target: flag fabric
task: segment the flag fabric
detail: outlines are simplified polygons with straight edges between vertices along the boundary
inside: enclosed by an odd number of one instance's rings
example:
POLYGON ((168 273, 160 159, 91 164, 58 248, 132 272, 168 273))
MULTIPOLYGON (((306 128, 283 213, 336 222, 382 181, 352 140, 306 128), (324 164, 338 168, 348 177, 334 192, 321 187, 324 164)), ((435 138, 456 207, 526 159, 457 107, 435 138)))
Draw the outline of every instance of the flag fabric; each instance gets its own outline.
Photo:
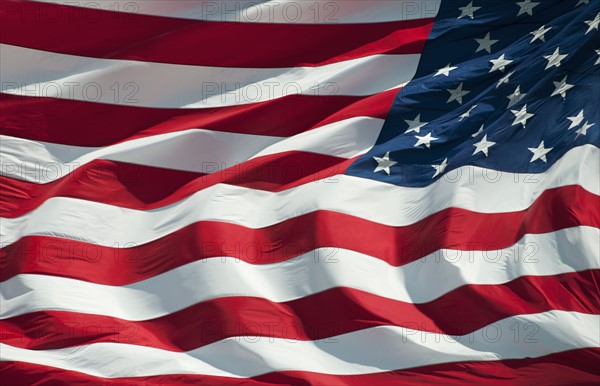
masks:
POLYGON ((600 356, 600 0, 289 1, 1 1, 1 264, 0 375, 6 385, 163 384, 260 385, 507 384, 598 384, 600 356))

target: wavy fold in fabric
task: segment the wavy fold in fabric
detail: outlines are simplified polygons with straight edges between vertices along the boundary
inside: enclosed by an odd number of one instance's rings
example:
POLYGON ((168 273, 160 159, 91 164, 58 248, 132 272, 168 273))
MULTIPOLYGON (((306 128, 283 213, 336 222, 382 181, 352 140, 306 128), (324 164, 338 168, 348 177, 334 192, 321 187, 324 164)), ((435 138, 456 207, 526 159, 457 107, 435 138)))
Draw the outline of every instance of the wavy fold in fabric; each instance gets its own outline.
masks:
POLYGON ((504 1, 462 0, 267 1, 197 0, 91 2, 0 0, 0 237, 0 377, 8 385, 203 385, 586 385, 600 383, 600 86, 600 2, 593 0, 504 1))

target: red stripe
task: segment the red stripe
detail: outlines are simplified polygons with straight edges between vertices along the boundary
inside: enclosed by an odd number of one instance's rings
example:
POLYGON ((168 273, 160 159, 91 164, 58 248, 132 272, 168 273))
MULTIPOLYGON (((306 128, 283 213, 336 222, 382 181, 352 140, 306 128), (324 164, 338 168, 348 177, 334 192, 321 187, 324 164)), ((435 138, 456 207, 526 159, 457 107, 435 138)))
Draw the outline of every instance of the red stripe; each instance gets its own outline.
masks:
POLYGON ((533 314, 555 310, 561 310, 594 314, 600 312, 599 286, 600 270, 590 270, 577 273, 537 277, 522 277, 501 285, 465 285, 427 303, 415 304, 393 300, 350 288, 336 288, 285 303, 275 303, 262 298, 250 297, 223 297, 193 305, 183 310, 158 318, 146 321, 131 321, 100 315, 60 311, 35 312, 0 321, 0 341, 12 346, 38 350, 56 349, 100 342, 112 342, 153 347, 173 351, 188 351, 228 338, 238 336, 251 336, 292 340, 320 340, 339 335, 367 328, 385 325, 398 326, 413 330, 453 335, 465 335, 505 318, 522 314, 533 314))
POLYGON ((77 241, 44 236, 27 236, 0 250, 0 280, 4 281, 20 273, 36 273, 68 277, 107 285, 123 285, 145 279, 193 261, 212 257, 225 256, 235 257, 253 264, 266 264, 286 260, 320 247, 349 249, 381 259, 395 266, 406 264, 441 249, 474 250, 496 250, 512 246, 526 234, 539 234, 582 225, 600 228, 600 213, 596 210, 600 205, 600 196, 595 195, 578 186, 567 186, 545 191, 529 209, 518 212, 483 214, 458 208, 448 208, 409 226, 391 227, 341 213, 329 211, 318 211, 292 218, 266 228, 253 229, 226 222, 210 221, 197 222, 152 242, 134 247, 120 248, 105 247, 77 241), (365 240, 395 240, 391 243, 364 242, 365 240))
POLYGON ((246 379, 218 377, 203 375, 180 374, 145 377, 115 378, 110 379, 96 377, 82 373, 45 366, 21 362, 0 362, 0 375, 13 386, 67 385, 71 386, 106 385, 140 386, 145 385, 232 385, 262 386, 273 385, 337 385, 354 386, 377 385, 438 385, 442 386, 471 384, 504 386, 508 384, 518 386, 545 385, 597 385, 600 381, 600 371, 597 365, 600 361, 600 348, 588 348, 561 352, 537 358, 530 358, 490 361, 457 362, 371 374, 353 375, 331 375, 318 373, 294 371, 277 372, 246 379))
POLYGON ((222 22, 180 19, 136 14, 127 14, 95 9, 40 3, 9 0, 1 0, 0 19, 3 25, 2 43, 66 54, 101 58, 120 59, 179 64, 223 67, 278 68, 322 65, 379 54, 421 54, 433 24, 432 18, 381 23, 357 24, 287 24, 222 22))
POLYGON ((287 137, 301 133, 313 128, 355 117, 364 116, 384 119, 399 89, 394 89, 367 97, 345 96, 321 96, 291 95, 263 102, 227 107, 199 109, 165 109, 137 107, 133 105, 112 105, 63 99, 18 96, 0 93, 0 134, 17 137, 76 146, 106 146, 124 140, 197 128, 238 133, 287 137))
MULTIPOLYGON (((294 152, 290 151, 259 157, 211 174, 205 174, 165 169, 105 160, 95 160, 48 184, 39 184, 0 176, 0 216, 7 218, 19 217, 38 207, 51 197, 70 197, 105 203, 118 206, 144 210, 162 207, 179 201, 201 190, 217 184, 222 183, 275 192, 292 188, 311 182, 324 180, 335 183, 334 176, 344 173, 357 157, 348 159, 307 152, 294 152)), ((51 173, 57 172, 56 168, 51 173)))

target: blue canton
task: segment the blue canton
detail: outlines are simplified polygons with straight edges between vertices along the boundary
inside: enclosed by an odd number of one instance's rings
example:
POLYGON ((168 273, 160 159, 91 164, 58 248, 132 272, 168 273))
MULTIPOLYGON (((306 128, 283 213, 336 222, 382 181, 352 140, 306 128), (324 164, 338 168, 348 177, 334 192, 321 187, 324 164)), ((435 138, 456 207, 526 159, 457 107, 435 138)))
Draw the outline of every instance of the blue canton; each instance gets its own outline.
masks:
POLYGON ((453 170, 468 165, 509 172, 526 173, 543 173, 572 148, 590 144, 600 148, 600 0, 514 1, 474 1, 443 1, 422 55, 416 76, 397 95, 375 146, 347 169, 348 174, 404 186, 426 186, 453 170))

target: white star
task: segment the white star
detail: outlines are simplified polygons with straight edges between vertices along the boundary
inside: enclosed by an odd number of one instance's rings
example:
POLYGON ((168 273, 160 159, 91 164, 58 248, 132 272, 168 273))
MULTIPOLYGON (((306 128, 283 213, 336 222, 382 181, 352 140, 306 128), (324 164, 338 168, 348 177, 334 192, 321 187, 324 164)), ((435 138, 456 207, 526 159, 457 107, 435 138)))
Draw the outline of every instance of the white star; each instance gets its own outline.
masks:
POLYGON ((460 115, 459 121, 461 121, 466 118, 469 117, 471 112, 478 106, 476 104, 472 106, 466 112, 460 115))
POLYGON ((493 72, 497 70, 499 70, 502 72, 504 72, 507 65, 513 62, 513 60, 511 60, 505 59, 505 54, 503 54, 496 59, 489 60, 493 65, 489 72, 493 72))
POLYGON ((462 89, 463 85, 462 81, 456 89, 447 89, 447 90, 451 95, 447 101, 446 103, 449 103, 456 100, 460 104, 462 105, 463 101, 462 102, 462 97, 470 93, 470 91, 467 91, 462 89))
POLYGON ((576 5, 576 7, 583 4, 588 4, 589 2, 589 0, 579 0, 579 1, 576 5))
POLYGON ((516 125, 521 124, 525 127, 528 119, 532 118, 535 114, 528 113, 526 109, 527 108, 527 104, 526 104, 520 109, 522 110, 511 110, 511 112, 515 115, 515 119, 512 125, 516 125))
POLYGON ((568 84, 566 82, 567 77, 565 74, 565 77, 559 82, 555 82, 553 81, 555 88, 555 89, 550 96, 559 95, 564 99, 566 99, 566 92, 570 89, 574 87, 574 85, 568 84))
POLYGON ((390 176, 390 167, 396 164, 397 164, 397 162, 389 158, 389 152, 386 152, 386 153, 383 158, 375 157, 373 157, 374 159, 377 163, 378 164, 374 171, 374 173, 378 172, 382 170, 386 172, 388 176, 389 174, 390 176))
POLYGON ((478 152, 482 152, 487 158, 488 154, 488 149, 492 146, 496 144, 496 143, 491 141, 487 141, 487 134, 479 141, 472 145, 476 147, 476 148, 473 154, 474 155, 478 153, 478 152))
POLYGON ((478 131, 470 136, 474 138, 476 137, 481 133, 483 132, 484 126, 483 124, 482 124, 478 131))
POLYGON ((576 131, 577 135, 575 139, 579 137, 579 135, 587 135, 587 130, 591 127, 595 125, 595 123, 591 123, 591 125, 587 120, 584 125, 583 125, 578 129, 576 131))
POLYGON ((561 65, 561 61, 568 56, 568 54, 560 55, 559 47, 557 47, 553 53, 552 55, 545 55, 544 58, 549 61, 545 69, 548 69, 553 66, 558 67, 561 65))
POLYGON ((424 136, 415 136, 416 139, 417 137, 417 143, 413 146, 415 147, 419 146, 423 144, 428 148, 430 148, 430 142, 433 141, 437 140, 440 138, 432 137, 432 133, 431 132, 424 136))
POLYGON ((448 65, 442 68, 437 70, 436 74, 434 76, 442 75, 449 76, 449 73, 454 70, 458 68, 459 67, 451 66, 450 67, 450 62, 448 65))
POLYGON ((483 39, 474 39, 479 45, 479 46, 476 51, 477 52, 484 50, 488 52, 489 53, 491 53, 491 46, 499 41, 500 40, 494 40, 490 38, 490 33, 488 32, 483 39))
POLYGON ((506 96, 509 100, 509 104, 508 104, 507 108, 509 108, 518 103, 527 95, 525 93, 521 94, 520 90, 520 86, 517 86, 517 87, 512 95, 506 96))
POLYGON ((408 133, 414 131, 418 133, 419 133, 421 128, 426 125, 427 125, 428 122, 421 122, 420 119, 420 114, 418 114, 414 120, 405 120, 405 121, 408 125, 409 126, 405 133, 408 133))
POLYGON ((594 29, 597 30, 599 29, 600 21, 600 11, 595 17, 593 20, 585 21, 585 22, 589 27, 585 34, 586 35, 594 29))
POLYGON ((545 33, 546 33, 553 28, 551 27, 545 28, 545 24, 538 29, 537 30, 530 33, 533 37, 531 41, 530 40, 530 44, 539 39, 543 42, 545 42, 545 33))
POLYGON ((514 70, 513 72, 511 72, 506 75, 499 80, 495 88, 497 89, 498 88, 503 84, 505 84, 509 82, 509 78, 514 74, 514 70))
POLYGON ((461 7, 457 8, 461 11, 461 15, 457 17, 459 19, 467 16, 471 19, 475 18, 474 17, 474 12, 482 8, 480 7, 475 7, 473 6, 473 2, 472 1, 464 7, 461 7))
POLYGON ((448 165, 447 162, 447 158, 445 158, 442 163, 443 164, 437 165, 431 165, 436 171, 432 178, 434 178, 439 175, 442 174, 448 165))
POLYGON ((584 118, 584 110, 582 109, 576 116, 568 117, 566 118, 571 121, 571 123, 568 129, 569 130, 576 127, 580 125, 584 118))
POLYGON ((544 143, 543 139, 540 144, 539 144, 537 148, 529 148, 527 149, 533 153, 532 160, 531 158, 530 163, 534 162, 536 160, 540 159, 545 163, 547 163, 546 154, 548 154, 554 148, 550 148, 546 149, 544 143))
POLYGON ((541 3, 537 2, 533 2, 530 0, 526 0, 524 1, 515 3, 520 7, 520 9, 517 15, 517 16, 521 16, 519 15, 526 13, 531 16, 533 15, 533 8, 541 3))
POLYGON ((600 64, 600 49, 598 49, 594 52, 596 52, 596 55, 597 53, 599 57, 598 58, 594 64, 595 65, 596 65, 600 64))

